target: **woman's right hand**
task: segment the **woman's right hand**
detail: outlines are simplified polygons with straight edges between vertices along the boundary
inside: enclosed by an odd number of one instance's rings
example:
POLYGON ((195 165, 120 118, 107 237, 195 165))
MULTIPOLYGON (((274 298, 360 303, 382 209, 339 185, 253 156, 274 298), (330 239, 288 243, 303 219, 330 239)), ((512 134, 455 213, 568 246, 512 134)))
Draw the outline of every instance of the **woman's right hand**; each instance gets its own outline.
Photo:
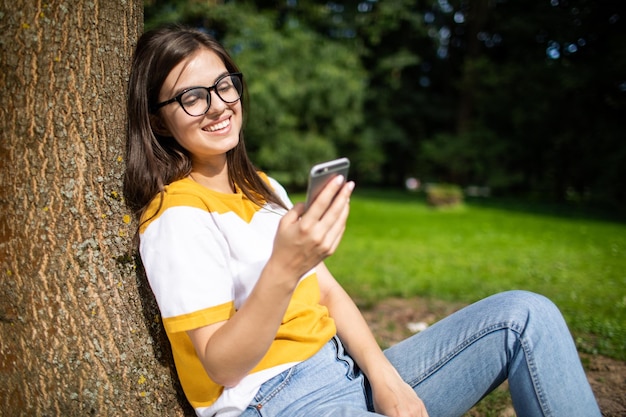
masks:
POLYGON ((303 203, 298 203, 284 216, 279 225, 274 242, 273 252, 269 262, 275 262, 294 276, 299 278, 326 258, 334 253, 344 233, 349 210, 350 197, 354 188, 354 182, 344 183, 343 177, 337 177, 328 183, 306 211, 303 203))

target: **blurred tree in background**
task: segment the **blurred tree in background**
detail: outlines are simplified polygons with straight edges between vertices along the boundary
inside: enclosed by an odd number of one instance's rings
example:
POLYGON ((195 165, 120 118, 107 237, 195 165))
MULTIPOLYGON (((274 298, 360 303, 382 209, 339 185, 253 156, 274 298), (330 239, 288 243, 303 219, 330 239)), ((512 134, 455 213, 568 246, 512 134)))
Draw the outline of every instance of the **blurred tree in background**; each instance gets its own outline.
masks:
POLYGON ((247 138, 254 161, 288 185, 301 186, 309 164, 338 154, 353 159, 352 175, 362 184, 402 186, 408 176, 427 181, 491 187, 494 194, 615 204, 626 204, 626 194, 621 184, 626 177, 626 147, 623 118, 626 113, 626 4, 618 0, 350 0, 327 2, 303 0, 209 1, 145 0, 147 27, 164 22, 182 22, 206 29, 225 43, 245 71, 252 98, 247 138))

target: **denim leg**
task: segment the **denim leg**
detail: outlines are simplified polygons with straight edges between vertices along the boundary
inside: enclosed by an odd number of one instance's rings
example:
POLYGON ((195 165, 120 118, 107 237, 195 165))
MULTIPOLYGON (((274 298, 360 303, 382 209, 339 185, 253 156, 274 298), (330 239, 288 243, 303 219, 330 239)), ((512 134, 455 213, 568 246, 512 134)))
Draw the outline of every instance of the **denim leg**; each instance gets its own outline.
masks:
POLYGON ((487 394, 508 378, 512 399, 518 417, 536 416, 569 417, 575 416, 600 417, 600 412, 581 364, 571 336, 561 314, 554 304, 543 296, 523 291, 510 291, 484 299, 442 320, 426 330, 386 350, 385 354, 424 402, 430 417, 447 416, 461 416, 487 394))

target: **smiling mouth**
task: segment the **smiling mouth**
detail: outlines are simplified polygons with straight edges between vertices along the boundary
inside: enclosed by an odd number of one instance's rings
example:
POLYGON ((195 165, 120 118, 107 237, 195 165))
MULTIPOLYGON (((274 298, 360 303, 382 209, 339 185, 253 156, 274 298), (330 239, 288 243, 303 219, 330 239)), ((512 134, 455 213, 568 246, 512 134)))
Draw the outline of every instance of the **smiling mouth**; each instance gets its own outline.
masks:
POLYGON ((230 118, 220 122, 203 128, 203 130, 210 132, 213 132, 224 129, 230 125, 230 118))

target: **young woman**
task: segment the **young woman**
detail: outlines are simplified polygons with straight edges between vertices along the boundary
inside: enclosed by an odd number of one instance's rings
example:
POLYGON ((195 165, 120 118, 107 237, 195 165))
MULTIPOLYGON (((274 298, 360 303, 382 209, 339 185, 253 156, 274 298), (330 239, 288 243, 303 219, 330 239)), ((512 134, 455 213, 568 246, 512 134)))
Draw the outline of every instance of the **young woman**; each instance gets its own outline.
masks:
POLYGON ((127 165, 124 188, 126 202, 139 215, 139 249, 145 270, 159 306, 183 390, 199 416, 413 416, 460 416, 507 378, 518 416, 600 416, 571 337, 558 309, 541 295, 518 291, 495 295, 466 308, 382 353, 356 306, 322 262, 336 250, 345 228, 353 182, 331 181, 305 213, 303 204, 293 205, 279 183, 255 169, 246 154, 242 132, 245 93, 244 78, 224 48, 201 31, 171 26, 146 33, 139 40, 133 60, 128 95, 127 165))

